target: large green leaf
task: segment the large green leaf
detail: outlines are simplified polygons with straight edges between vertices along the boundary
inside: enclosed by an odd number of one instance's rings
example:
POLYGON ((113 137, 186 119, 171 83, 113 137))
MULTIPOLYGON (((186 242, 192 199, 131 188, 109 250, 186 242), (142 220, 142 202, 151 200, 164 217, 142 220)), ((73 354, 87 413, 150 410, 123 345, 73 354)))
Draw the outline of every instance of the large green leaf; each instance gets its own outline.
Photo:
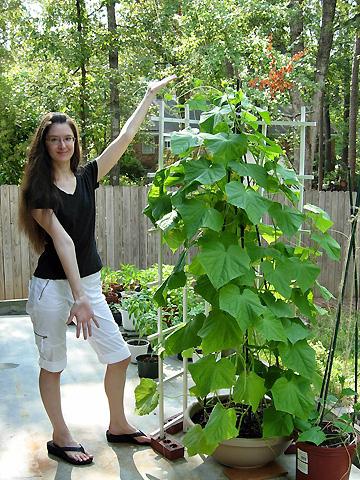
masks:
POLYGON ((334 222, 332 221, 327 213, 319 207, 311 204, 307 204, 303 206, 307 217, 310 217, 313 221, 315 226, 323 233, 324 233, 332 226, 334 222))
MULTIPOLYGON (((268 159, 273 160, 277 158, 284 153, 283 149, 276 142, 269 139, 269 137, 264 136, 261 132, 257 131, 248 135, 249 143, 249 149, 255 157, 255 158, 262 154, 268 159)), ((255 125, 255 131, 257 128, 255 125)))
POLYGON ((286 185, 299 185, 299 181, 298 179, 295 171, 284 167, 279 163, 277 163, 276 166, 276 174, 280 176, 286 185))
POLYGON ((177 263, 174 267, 172 273, 168 277, 156 291, 154 295, 154 299, 156 303, 160 306, 166 306, 167 291, 170 290, 182 287, 186 284, 186 275, 184 271, 185 261, 186 255, 186 251, 183 251, 179 257, 177 263))
MULTIPOLYGON (((205 94, 201 93, 196 93, 186 102, 189 106, 190 110, 208 111, 210 108, 209 100, 205 94)), ((195 80, 194 85, 195 86, 199 86, 203 84, 200 80, 199 85, 196 85, 196 81, 195 80)))
POLYGON ((258 332, 268 341, 272 341, 287 342, 287 338, 285 330, 280 318, 275 317, 270 311, 266 311, 264 315, 256 320, 255 327, 258 332))
POLYGON ((297 318, 281 318, 282 321, 286 335, 286 336, 291 343, 294 344, 300 340, 308 338, 311 334, 310 329, 305 326, 301 319, 297 318))
POLYGON ((171 186, 183 184, 184 178, 184 168, 183 164, 175 163, 177 164, 173 164, 168 168, 166 178, 164 182, 164 186, 167 187, 171 187, 171 186))
POLYGON ((226 185, 225 189, 229 203, 245 210, 251 222, 255 224, 259 223, 262 217, 272 203, 250 187, 245 188, 243 184, 239 181, 232 181, 226 185))
POLYGON ((267 125, 270 125, 271 123, 271 119, 270 115, 268 111, 262 108, 258 107, 256 107, 256 110, 267 125))
POLYGON ((204 397, 210 393, 223 388, 230 388, 235 381, 235 366, 228 358, 223 358, 217 361, 216 360, 214 355, 208 355, 202 358, 201 358, 195 363, 189 364, 188 369, 196 385, 189 390, 198 397, 204 397))
POLYGON ((204 185, 210 185, 222 179, 226 174, 226 169, 222 164, 212 163, 204 158, 198 158, 200 159, 190 160, 185 163, 185 182, 197 181, 204 185))
POLYGON ((144 214, 146 214, 152 221, 155 224, 156 221, 160 219, 165 215, 172 211, 171 198, 165 193, 159 193, 159 188, 152 186, 150 192, 148 196, 148 205, 144 210, 144 214), (150 195, 151 191, 154 195, 152 198, 150 195), (153 190, 157 190, 155 194, 153 190))
POLYGON ((189 199, 191 200, 186 200, 177 206, 177 209, 181 215, 185 225, 185 230, 189 239, 199 230, 199 228, 206 227, 218 232, 221 230, 223 223, 223 217, 221 213, 215 209, 210 207, 204 202, 199 199, 189 199))
POLYGON ((240 289, 235 285, 229 284, 220 289, 219 296, 219 305, 221 309, 229 313, 236 319, 242 331, 245 331, 247 327, 254 323, 254 322, 266 309, 261 303, 258 296, 253 292, 251 290, 247 289, 240 293, 240 289))
POLYGON ((331 259, 336 261, 340 260, 341 256, 341 248, 337 241, 327 233, 319 233, 315 232, 311 234, 311 239, 317 242, 324 250, 331 259))
POLYGON ((282 361, 285 366, 293 370, 308 379, 312 379, 316 368, 315 352, 313 348, 308 344, 306 340, 300 340, 294 344, 290 343, 284 344, 279 344, 278 348, 280 355, 282 361))
POLYGON ((271 225, 260 224, 257 226, 260 236, 267 242, 265 243, 271 244, 275 242, 282 234, 283 232, 277 228, 275 228, 271 225))
POLYGON ((245 273, 241 275, 233 280, 234 283, 239 286, 246 286, 253 287, 255 286, 256 278, 255 270, 254 269, 250 269, 245 273))
POLYGON ((202 275, 198 277, 194 286, 194 291, 200 295, 208 302, 215 307, 219 307, 219 296, 218 292, 214 287, 210 281, 207 275, 202 275))
POLYGON ((170 138, 171 146, 171 150, 174 155, 178 155, 182 156, 185 154, 187 154, 190 149, 199 145, 202 143, 202 138, 195 133, 190 129, 188 130, 184 130, 177 132, 173 132, 170 138))
MULTIPOLYGON (((197 255, 193 257, 188 267, 188 272, 196 277, 199 276, 206 276, 205 273, 206 273, 199 260, 197 255)), ((203 293, 199 292, 201 296, 201 294, 203 293)))
POLYGON ((188 455, 191 456, 198 454, 204 454, 211 455, 216 448, 218 444, 206 434, 200 425, 196 424, 187 432, 183 438, 183 443, 187 450, 188 455))
POLYGON ((236 427, 236 423, 237 419, 236 412, 234 408, 225 408, 221 403, 217 403, 211 413, 208 421, 205 427, 204 432, 209 440, 218 443, 222 441, 237 437, 238 433, 238 429, 236 427))
POLYGON ((155 224, 163 231, 165 231, 175 226, 178 215, 178 213, 174 210, 165 215, 159 220, 155 224))
POLYGON ((253 371, 247 372, 243 371, 239 376, 234 387, 233 396, 235 402, 246 404, 251 406, 253 412, 256 412, 258 407, 266 392, 265 381, 253 371))
POLYGON ((322 431, 320 426, 313 426, 308 430, 300 434, 297 440, 300 442, 308 442, 313 443, 318 446, 326 440, 326 434, 322 431))
POLYGON ((309 294, 307 293, 302 293, 300 289, 296 288, 295 287, 292 291, 291 295, 291 299, 293 303, 294 303, 299 310, 301 314, 302 314, 309 318, 315 317, 317 313, 317 311, 314 305, 309 299, 309 294))
POLYGON ((294 273, 290 270, 287 262, 281 262, 279 261, 274 264, 270 262, 266 261, 261 264, 265 279, 274 286, 277 291, 286 298, 290 298, 292 291, 290 284, 294 273))
POLYGON ((269 291, 267 291, 261 294, 261 298, 269 309, 275 316, 280 317, 293 317, 294 313, 294 309, 292 305, 280 299, 276 299, 269 291))
POLYGON ((275 381, 271 389, 275 408, 278 410, 286 412, 306 420, 314 406, 315 400, 310 389, 310 383, 304 381, 300 378, 293 375, 290 379, 282 377, 275 381))
POLYGON ((181 246, 183 246, 186 239, 186 235, 182 227, 176 226, 178 227, 172 227, 163 232, 163 239, 164 241, 173 252, 177 251, 181 246))
POLYGON ((173 355, 179 353, 184 350, 193 347, 198 347, 201 343, 201 338, 198 334, 203 325, 205 318, 204 314, 199 314, 185 324, 180 327, 167 336, 165 343, 165 349, 167 355, 173 355))
POLYGON ((246 273, 250 264, 250 259, 244 249, 239 246, 236 236, 223 234, 217 236, 213 235, 199 239, 201 250, 198 255, 199 260, 215 288, 219 288, 240 275, 246 273))
POLYGON ((242 343, 242 333, 236 320, 218 309, 213 309, 209 314, 198 334, 202 339, 201 343, 203 351, 205 354, 217 351, 228 349, 236 346, 242 343))
POLYGON ((328 301, 335 298, 333 294, 325 287, 322 285, 317 281, 316 282, 316 287, 318 288, 321 295, 326 301, 328 301))
POLYGON ((204 133, 200 135, 204 138, 204 145, 207 149, 207 150, 213 154, 213 161, 217 163, 222 163, 226 165, 229 161, 241 158, 247 152, 247 137, 243 134, 234 134, 218 133, 214 135, 212 134, 204 133))
POLYGON ((292 416, 288 413, 279 411, 272 407, 264 409, 263 420, 263 437, 266 438, 278 436, 288 436, 293 433, 294 427, 292 416))
POLYGON ((223 123, 227 115, 231 112, 231 108, 228 104, 224 106, 216 106, 212 109, 206 112, 202 112, 200 117, 199 126, 201 132, 205 132, 212 133, 219 123, 223 123))
POLYGON ((292 187, 289 187, 283 184, 281 185, 280 186, 280 191, 284 193, 286 197, 290 200, 291 204, 296 205, 299 201, 299 192, 298 190, 294 191, 292 187))
POLYGON ((293 273, 293 279, 295 279, 298 286, 299 286, 304 294, 308 289, 313 287, 316 279, 320 272, 320 268, 316 265, 309 261, 301 261, 298 257, 293 257, 286 260, 289 264, 289 268, 293 273))
POLYGON ((241 176, 245 177, 249 177, 255 180, 256 184, 264 188, 268 188, 269 179, 273 179, 268 174, 266 169, 262 166, 257 164, 249 164, 242 162, 236 161, 232 161, 228 164, 230 168, 241 176))
POLYGON ((146 415, 153 411, 157 407, 158 403, 159 395, 157 387, 157 383, 153 380, 148 378, 142 378, 139 385, 135 389, 135 398, 136 406, 135 411, 137 415, 146 415))
POLYGON ((273 202, 268 211, 270 215, 273 219, 276 225, 282 230, 285 235, 291 236, 298 232, 299 228, 304 220, 305 216, 293 208, 281 204, 277 202, 273 202))
POLYGON ((261 259, 261 260, 266 259, 281 259, 283 255, 280 252, 280 251, 275 248, 268 246, 267 247, 249 243, 246 246, 246 248, 247 252, 250 258, 252 263, 256 262, 261 259))

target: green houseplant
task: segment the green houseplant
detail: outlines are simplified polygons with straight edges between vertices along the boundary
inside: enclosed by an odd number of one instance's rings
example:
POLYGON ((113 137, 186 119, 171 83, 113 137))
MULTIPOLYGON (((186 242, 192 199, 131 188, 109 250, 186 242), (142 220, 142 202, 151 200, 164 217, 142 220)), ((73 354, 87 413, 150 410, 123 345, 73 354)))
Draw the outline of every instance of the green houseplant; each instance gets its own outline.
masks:
MULTIPOLYGON (((181 252, 173 271, 156 292, 155 300, 164 307, 168 291, 185 285, 190 274, 194 280, 193 288, 210 306, 208 315, 199 314, 169 335, 164 342, 165 356, 200 347, 204 356, 189 368, 194 384, 190 391, 197 399, 204 413, 202 424, 198 423, 186 433, 184 441, 190 455, 198 453, 212 454, 223 441, 250 434, 245 425, 251 425, 254 435, 265 438, 291 435, 299 422, 307 420, 315 405, 314 383, 317 379, 315 353, 307 341, 311 335, 310 323, 315 321, 319 308, 315 303, 313 290, 316 286, 325 297, 329 292, 316 281, 320 271, 315 260, 322 250, 333 259, 339 259, 340 247, 327 231, 333 224, 324 210, 308 204, 301 213, 296 206, 300 187, 295 173, 286 167, 283 151, 277 143, 259 132, 258 119, 270 123, 269 113, 252 105, 243 93, 229 88, 224 93, 213 89, 210 94, 197 94, 189 102, 191 108, 202 109, 198 130, 189 128, 174 134, 171 139, 171 148, 178 161, 157 172, 148 195, 148 205, 144 212, 162 232, 163 239, 172 250, 181 252), (300 229, 313 242, 310 247, 299 243, 300 229), (220 353, 228 348, 235 352, 224 359, 220 353), (218 394, 222 388, 228 391, 225 401, 218 394)), ((156 405, 156 386, 148 382, 136 390, 138 412, 145 413, 156 405)))

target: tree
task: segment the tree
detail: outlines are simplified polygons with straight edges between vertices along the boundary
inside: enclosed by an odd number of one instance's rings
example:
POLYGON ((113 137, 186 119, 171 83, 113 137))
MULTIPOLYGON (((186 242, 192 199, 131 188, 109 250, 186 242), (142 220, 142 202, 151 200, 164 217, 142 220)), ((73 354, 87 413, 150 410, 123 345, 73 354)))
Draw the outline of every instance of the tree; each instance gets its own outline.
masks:
MULTIPOLYGON (((328 70, 329 64, 330 53, 333 41, 334 27, 333 29, 336 5, 336 0, 327 0, 322 3, 322 16, 320 34, 318 45, 316 60, 314 84, 315 84, 315 89, 312 100, 313 118, 318 124, 322 121, 322 111, 323 99, 325 88, 325 82, 328 70)), ((318 127, 310 130, 309 141, 308 147, 309 151, 308 159, 309 159, 308 167, 312 173, 312 167, 315 154, 316 142, 318 135, 318 127)))
MULTIPOLYGON (((109 81, 110 85, 110 122, 111 120, 110 135, 112 141, 119 135, 120 129, 120 108, 118 84, 119 53, 115 41, 110 41, 109 48, 109 59, 110 77, 109 81)), ((108 28, 111 40, 115 40, 117 29, 115 10, 116 0, 111 0, 106 4, 107 14, 107 18, 108 28)), ((119 182, 120 170, 120 165, 117 163, 109 173, 110 183, 116 186, 119 182)))
MULTIPOLYGON (((352 65, 349 110, 349 139, 348 162, 351 172, 351 176, 353 180, 355 179, 356 159, 356 150, 357 128, 357 123, 359 95, 359 68, 360 46, 360 36, 358 31, 355 36, 353 60, 352 65)), ((359 6, 360 2, 358 2, 359 6)))
POLYGON ((79 54, 79 67, 81 71, 80 105, 80 109, 81 139, 84 158, 87 158, 88 152, 86 131, 87 129, 87 114, 88 106, 87 83, 87 72, 88 54, 85 42, 84 28, 85 26, 86 8, 84 0, 76 0, 76 19, 78 36, 79 54))

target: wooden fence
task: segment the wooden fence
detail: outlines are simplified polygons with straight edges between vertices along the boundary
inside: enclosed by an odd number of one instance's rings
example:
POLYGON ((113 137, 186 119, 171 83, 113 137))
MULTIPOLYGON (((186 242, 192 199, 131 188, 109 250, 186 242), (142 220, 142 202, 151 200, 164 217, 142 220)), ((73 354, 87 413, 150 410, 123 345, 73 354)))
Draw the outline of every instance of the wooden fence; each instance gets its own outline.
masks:
MULTIPOLYGON (((131 263, 141 268, 145 268, 157 262, 158 236, 150 231, 151 224, 142 212, 146 205, 147 187, 121 187, 101 186, 97 191, 96 203, 97 211, 96 234, 98 249, 103 263, 117 269, 121 263, 131 263)), ((17 186, 0 186, 0 300, 22 298, 27 298, 28 282, 36 266, 37 256, 30 247, 27 238, 19 231, 17 222, 18 216, 18 200, 19 190, 17 186)), ((349 216, 349 194, 345 192, 328 192, 306 191, 305 196, 305 203, 311 203, 320 207, 327 211, 334 222, 332 233, 342 247, 343 257, 345 252, 350 229, 349 216)), ((337 296, 344 258, 339 262, 330 261, 325 255, 318 260, 322 270, 319 281, 337 296)), ((164 263, 173 263, 174 257, 168 249, 164 249, 164 263)))

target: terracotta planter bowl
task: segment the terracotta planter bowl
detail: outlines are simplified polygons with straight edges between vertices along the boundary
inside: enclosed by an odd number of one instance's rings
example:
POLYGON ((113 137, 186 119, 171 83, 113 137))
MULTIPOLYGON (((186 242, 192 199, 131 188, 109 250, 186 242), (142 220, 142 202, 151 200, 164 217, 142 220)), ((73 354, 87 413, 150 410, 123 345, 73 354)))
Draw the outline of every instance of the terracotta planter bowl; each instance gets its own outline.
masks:
POLYGON ((356 442, 350 445, 346 445, 337 447, 330 447, 318 446, 304 442, 296 442, 296 458, 297 462, 296 475, 297 480, 348 480, 349 478, 352 462, 356 449, 356 442))
MULTIPOLYGON (((272 461, 284 452, 291 442, 291 437, 274 437, 270 438, 256 438, 252 439, 240 438, 235 438, 221 442, 212 455, 219 463, 234 468, 258 468, 272 461)), ((184 414, 184 426, 189 428, 195 425, 192 420, 193 415, 201 409, 200 403, 195 402, 187 408, 184 414)))

